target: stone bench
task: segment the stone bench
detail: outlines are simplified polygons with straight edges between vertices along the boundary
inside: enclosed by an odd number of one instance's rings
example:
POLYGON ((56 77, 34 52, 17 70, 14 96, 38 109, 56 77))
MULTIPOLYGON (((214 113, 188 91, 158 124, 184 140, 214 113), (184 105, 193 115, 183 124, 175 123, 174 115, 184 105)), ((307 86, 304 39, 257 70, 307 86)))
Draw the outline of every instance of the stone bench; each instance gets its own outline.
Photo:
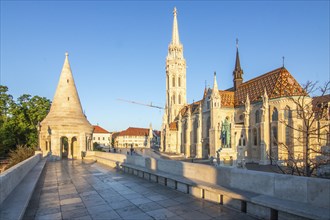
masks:
POLYGON ((312 206, 309 204, 282 199, 241 190, 212 184, 198 180, 192 180, 181 176, 175 175, 160 171, 151 170, 140 166, 124 163, 120 164, 125 173, 133 174, 140 177, 172 188, 212 202, 231 207, 240 211, 260 218, 273 220, 280 219, 319 219, 330 220, 330 213, 328 209, 312 206))
POLYGON ((39 161, 25 176, 22 180, 7 197, 0 205, 0 219, 22 219, 31 198, 40 176, 45 166, 47 158, 44 158, 39 161))

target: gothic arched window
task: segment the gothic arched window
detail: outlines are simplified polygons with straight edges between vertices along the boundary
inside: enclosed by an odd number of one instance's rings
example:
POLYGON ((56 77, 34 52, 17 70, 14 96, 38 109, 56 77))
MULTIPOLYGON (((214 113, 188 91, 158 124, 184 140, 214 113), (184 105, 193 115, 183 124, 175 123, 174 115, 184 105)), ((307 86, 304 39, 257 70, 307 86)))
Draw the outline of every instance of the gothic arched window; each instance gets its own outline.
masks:
POLYGON ((255 121, 256 125, 258 123, 260 123, 260 113, 258 109, 255 113, 255 121))
POLYGON ((255 127, 253 130, 253 143, 256 147, 258 145, 257 138, 257 130, 255 127))
POLYGON ((272 140, 273 146, 277 146, 278 144, 277 145, 278 140, 277 142, 278 138, 278 132, 277 127, 272 127, 272 140))
POLYGON ((179 77, 178 80, 178 86, 181 87, 181 77, 179 77))
POLYGON ((172 87, 175 87, 175 77, 173 77, 172 80, 172 87))
POLYGON ((284 110, 284 118, 287 119, 291 119, 292 117, 292 111, 291 110, 287 105, 284 110))
POLYGON ((208 117, 207 120, 206 133, 207 135, 205 136, 209 137, 209 131, 211 123, 210 122, 210 117, 208 117))
POLYGON ((197 143, 197 133, 198 123, 198 119, 197 117, 194 121, 193 128, 193 132, 194 136, 193 134, 194 142, 195 143, 197 143))
POLYGON ((272 116, 272 121, 278 121, 278 113, 277 108, 274 108, 272 116))
POLYGON ((181 94, 179 94, 178 99, 178 103, 181 104, 181 94))

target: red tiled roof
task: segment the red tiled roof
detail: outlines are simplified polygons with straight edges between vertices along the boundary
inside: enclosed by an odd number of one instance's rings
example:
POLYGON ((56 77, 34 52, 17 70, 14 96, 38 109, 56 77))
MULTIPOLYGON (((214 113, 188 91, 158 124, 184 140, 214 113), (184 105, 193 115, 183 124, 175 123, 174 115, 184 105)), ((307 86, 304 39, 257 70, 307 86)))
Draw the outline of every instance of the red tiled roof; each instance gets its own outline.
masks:
POLYGON ((119 136, 148 136, 149 134, 149 129, 145 128, 141 128, 129 127, 129 128, 125 130, 120 132, 119 136))
POLYGON ((97 125, 92 126, 94 127, 94 129, 93 133, 111 133, 109 132, 103 128, 97 125))

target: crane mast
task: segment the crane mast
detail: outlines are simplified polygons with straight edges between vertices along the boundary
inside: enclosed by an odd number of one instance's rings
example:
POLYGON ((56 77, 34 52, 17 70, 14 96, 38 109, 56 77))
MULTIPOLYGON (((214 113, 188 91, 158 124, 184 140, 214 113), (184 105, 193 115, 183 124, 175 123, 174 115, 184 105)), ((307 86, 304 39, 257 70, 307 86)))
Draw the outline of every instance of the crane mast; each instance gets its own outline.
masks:
POLYGON ((135 101, 122 99, 119 98, 116 100, 126 102, 134 104, 146 106, 154 108, 163 109, 165 108, 158 106, 152 104, 152 102, 149 104, 139 102, 135 101))

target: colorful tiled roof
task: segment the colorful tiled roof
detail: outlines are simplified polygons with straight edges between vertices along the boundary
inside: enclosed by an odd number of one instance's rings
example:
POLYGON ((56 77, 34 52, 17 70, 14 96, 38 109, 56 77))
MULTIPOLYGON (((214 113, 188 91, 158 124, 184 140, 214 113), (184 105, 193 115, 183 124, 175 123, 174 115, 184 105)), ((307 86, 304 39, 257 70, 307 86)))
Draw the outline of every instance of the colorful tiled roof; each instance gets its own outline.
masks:
MULTIPOLYGON (((283 67, 281 67, 272 71, 243 83, 239 86, 235 92, 235 106, 241 105, 245 102, 247 94, 249 95, 250 102, 260 101, 265 89, 266 88, 269 99, 278 98, 288 96, 297 96, 305 94, 304 90, 289 72, 283 67)), ((232 91, 232 89, 228 89, 227 91, 232 91)))
POLYGON ((109 132, 103 128, 97 125, 92 126, 94 127, 93 133, 111 133, 109 132))
POLYGON ((149 129, 145 128, 141 128, 129 127, 129 128, 125 130, 120 132, 119 136, 148 136, 149 134, 149 129))
POLYGON ((226 107, 234 107, 234 102, 235 92, 231 91, 225 91, 219 90, 219 93, 221 97, 221 106, 226 107))

